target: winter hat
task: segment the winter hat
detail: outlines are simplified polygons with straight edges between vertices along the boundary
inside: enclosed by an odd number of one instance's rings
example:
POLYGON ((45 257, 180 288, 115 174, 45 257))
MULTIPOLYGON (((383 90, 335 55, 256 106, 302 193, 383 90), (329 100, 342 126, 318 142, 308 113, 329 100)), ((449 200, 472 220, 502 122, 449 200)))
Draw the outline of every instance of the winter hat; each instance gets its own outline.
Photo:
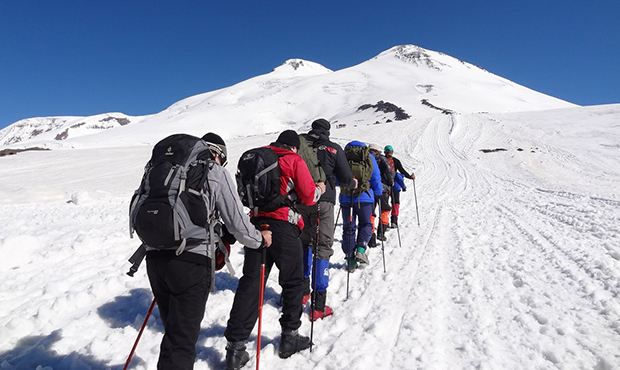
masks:
POLYGON ((312 129, 325 131, 329 131, 331 127, 330 122, 325 119, 321 118, 316 120, 312 123, 312 129))
POLYGON ((297 148, 301 147, 300 146, 300 140, 298 135, 295 131, 291 130, 284 130, 278 137, 276 141, 278 143, 286 145, 297 148))
POLYGON ((394 150, 393 147, 391 146, 393 145, 386 145, 384 149, 384 152, 392 152, 393 154, 394 150))
POLYGON ((219 155, 222 160, 222 166, 225 166, 227 163, 227 151, 225 143, 223 139, 218 135, 214 133, 210 132, 202 136, 202 140, 208 144, 209 149, 214 156, 219 155))
POLYGON ((370 144, 369 145, 370 150, 374 150, 375 151, 380 152, 382 151, 381 147, 378 144, 372 143, 370 144))

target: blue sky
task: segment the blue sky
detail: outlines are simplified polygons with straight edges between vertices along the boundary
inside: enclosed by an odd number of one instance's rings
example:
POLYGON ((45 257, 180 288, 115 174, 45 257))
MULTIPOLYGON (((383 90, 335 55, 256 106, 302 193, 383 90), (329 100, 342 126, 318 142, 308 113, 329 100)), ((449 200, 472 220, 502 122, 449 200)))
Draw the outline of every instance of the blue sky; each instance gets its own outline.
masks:
POLYGON ((297 57, 314 61, 334 70, 360 63, 395 45, 410 43, 443 52, 483 67, 492 72, 539 91, 582 105, 620 103, 620 0, 523 1, 416 1, 337 1, 224 1, 68 0, 64 1, 0 0, 0 128, 22 118, 55 115, 86 115, 114 111, 135 115, 154 113, 185 97, 227 86, 259 74, 267 73, 287 59, 297 57))

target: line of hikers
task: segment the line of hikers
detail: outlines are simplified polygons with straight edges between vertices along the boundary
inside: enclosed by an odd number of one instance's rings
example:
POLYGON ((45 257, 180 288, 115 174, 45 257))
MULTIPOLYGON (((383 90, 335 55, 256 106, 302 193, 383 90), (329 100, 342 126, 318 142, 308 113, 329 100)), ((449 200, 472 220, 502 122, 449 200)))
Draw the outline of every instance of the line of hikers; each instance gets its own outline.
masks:
POLYGON ((130 274, 134 273, 142 260, 146 256, 147 273, 165 329, 157 369, 192 369, 195 359, 195 347, 209 292, 214 288, 214 272, 226 266, 234 274, 228 259, 231 245, 238 241, 244 246, 243 274, 239 281, 225 332, 227 369, 241 369, 249 360, 246 343, 259 316, 259 291, 274 264, 278 267, 282 307, 280 322, 282 330, 278 352, 282 359, 311 347, 311 339, 298 333, 304 306, 311 300, 309 319, 313 321, 332 315, 334 310, 326 304, 329 281, 329 261, 334 253, 336 187, 340 187, 339 199, 343 223, 342 249, 346 259, 346 268, 350 272, 369 263, 367 249, 377 246, 377 240, 386 240, 386 230, 398 226, 400 191, 406 191, 404 178, 415 179, 394 156, 392 146, 381 147, 353 140, 343 148, 330 140, 330 123, 324 119, 316 119, 308 133, 299 135, 293 130, 283 131, 274 142, 267 146, 246 151, 240 158, 235 181, 225 169, 228 155, 224 139, 211 132, 200 138, 182 134, 169 136, 155 145, 141 182, 132 199, 130 209, 130 233, 136 232, 143 243, 130 260, 133 264, 130 274), (380 220, 375 228, 375 217, 380 220))

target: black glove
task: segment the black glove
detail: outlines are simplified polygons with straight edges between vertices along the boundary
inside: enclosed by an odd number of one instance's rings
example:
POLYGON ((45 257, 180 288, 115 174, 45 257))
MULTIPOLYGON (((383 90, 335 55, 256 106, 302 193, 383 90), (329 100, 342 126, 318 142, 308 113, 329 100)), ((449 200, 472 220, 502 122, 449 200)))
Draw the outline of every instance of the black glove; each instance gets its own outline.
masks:
POLYGON ((229 245, 232 245, 236 243, 236 239, 227 229, 225 225, 223 225, 222 230, 222 234, 221 238, 223 242, 229 245))

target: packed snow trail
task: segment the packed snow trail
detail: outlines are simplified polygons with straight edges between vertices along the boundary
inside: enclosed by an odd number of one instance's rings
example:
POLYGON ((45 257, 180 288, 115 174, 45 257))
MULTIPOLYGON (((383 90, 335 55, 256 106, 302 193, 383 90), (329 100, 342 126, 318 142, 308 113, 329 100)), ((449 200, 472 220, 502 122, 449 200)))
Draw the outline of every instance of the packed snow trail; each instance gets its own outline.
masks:
MULTIPOLYGON (((543 147, 525 128, 523 133, 512 135, 511 117, 482 115, 438 115, 419 122, 352 128, 333 131, 334 138, 343 145, 352 138, 393 145, 406 168, 415 168, 421 223, 417 227, 412 183, 401 197, 400 231, 403 245, 399 248, 395 229, 389 232, 385 248, 387 273, 383 273, 380 247, 370 250, 370 266, 350 275, 350 299, 345 300, 347 276, 340 244, 342 228, 337 226, 328 301, 335 311, 333 316, 315 323, 315 348, 282 361, 277 355, 280 310, 276 268, 270 276, 265 294, 261 364, 262 368, 315 369, 580 368, 612 369, 620 367, 620 202, 617 190, 605 184, 620 180, 620 167, 607 167, 606 176, 586 186, 553 184, 557 177, 536 172, 538 166, 552 167, 552 163, 535 164, 531 158, 556 161, 570 179, 577 170, 600 175, 596 165, 550 142, 544 156, 529 151, 530 147, 543 147), (499 141, 523 140, 528 152, 482 154, 477 150, 499 141), (590 185, 598 187, 596 193, 588 191, 590 185)), ((2 194, 14 194, 14 198, 5 197, 0 216, 0 249, 7 260, 0 271, 2 307, 0 311, 0 368, 25 369, 47 366, 60 369, 121 368, 152 298, 144 266, 133 279, 124 275, 136 241, 127 239, 127 200, 138 182, 151 148, 138 147, 25 154, 9 159, 10 168, 0 168, 0 175, 11 180, 1 187, 2 194), (44 201, 23 203, 33 195, 44 201), (67 176, 57 178, 59 167, 67 176)), ((226 342, 223 335, 238 278, 219 271, 216 278, 217 291, 210 296, 198 344, 197 369, 222 368, 226 342)), ((156 310, 139 344, 133 364, 136 369, 154 369, 163 330, 156 310)), ((267 143, 271 137, 259 136, 230 140, 231 164, 248 148, 267 143)), ((231 257, 237 271, 241 271, 243 256, 238 245, 231 257)), ((247 343, 254 367, 256 336, 247 343)), ((309 335, 310 325, 304 314, 301 332, 309 335)))

